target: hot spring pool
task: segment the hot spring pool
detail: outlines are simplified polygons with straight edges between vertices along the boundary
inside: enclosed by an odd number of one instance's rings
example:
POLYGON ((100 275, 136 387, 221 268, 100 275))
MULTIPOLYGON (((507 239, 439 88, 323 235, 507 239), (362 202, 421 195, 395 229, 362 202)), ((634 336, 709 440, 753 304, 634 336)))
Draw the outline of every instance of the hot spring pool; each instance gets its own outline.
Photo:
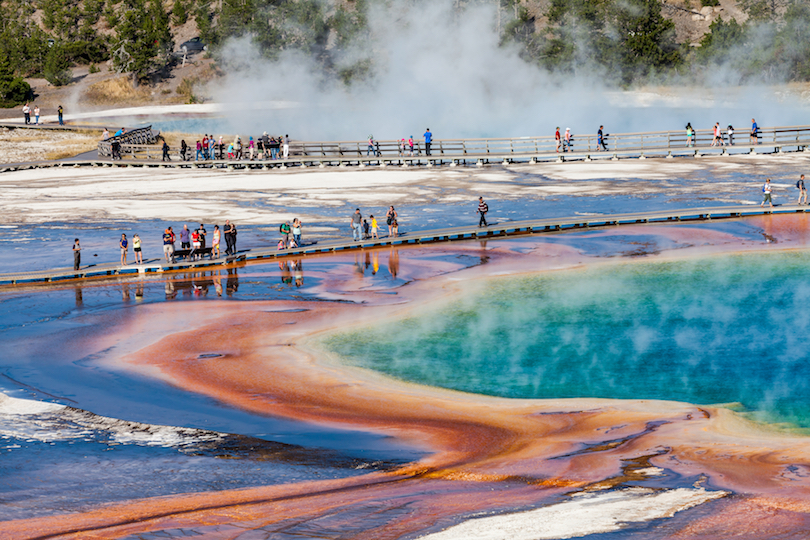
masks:
POLYGON ((810 252, 783 252, 774 254, 729 255, 671 262, 610 264, 568 271, 492 279, 470 287, 451 301, 419 309, 412 316, 396 321, 369 321, 364 327, 328 336, 321 344, 350 364, 413 382, 474 393, 516 398, 566 398, 581 397, 678 400, 697 404, 738 403, 761 420, 784 422, 810 428, 810 405, 808 351, 810 344, 810 252))

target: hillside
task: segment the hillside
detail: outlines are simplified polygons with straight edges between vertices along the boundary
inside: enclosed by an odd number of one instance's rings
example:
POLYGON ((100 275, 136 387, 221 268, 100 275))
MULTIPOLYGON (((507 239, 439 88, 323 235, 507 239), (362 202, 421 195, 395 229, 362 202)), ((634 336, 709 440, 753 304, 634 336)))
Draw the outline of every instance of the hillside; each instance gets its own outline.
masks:
MULTIPOLYGON (((198 2, 187 0, 1 0, 0 5, 0 100, 11 106, 23 100, 8 90, 14 77, 23 77, 32 89, 27 99, 35 98, 44 109, 81 104, 84 110, 151 103, 186 103, 207 98, 204 84, 219 77, 224 47, 230 37, 249 35, 269 61, 294 48, 315 59, 325 75, 346 85, 357 84, 374 75, 380 36, 375 37, 370 16, 397 17, 401 9, 419 9, 418 2, 386 2, 379 0, 270 0, 198 2), (200 35, 210 49, 184 58, 175 54, 182 42, 200 35)), ((554 73, 565 73, 589 65, 602 71, 617 85, 660 83, 676 76, 696 84, 718 64, 729 68, 741 81, 766 75, 766 82, 809 80, 810 72, 810 7, 798 0, 452 0, 452 10, 459 18, 482 5, 489 7, 503 46, 517 46, 525 61, 554 73)), ((5 111, 0 116, 18 115, 18 111, 5 111)))

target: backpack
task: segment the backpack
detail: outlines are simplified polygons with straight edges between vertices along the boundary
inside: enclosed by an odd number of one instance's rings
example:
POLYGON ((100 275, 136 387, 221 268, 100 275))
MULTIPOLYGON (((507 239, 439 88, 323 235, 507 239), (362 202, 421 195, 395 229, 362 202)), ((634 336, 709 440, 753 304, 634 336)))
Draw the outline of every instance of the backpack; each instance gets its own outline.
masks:
POLYGON ((797 189, 801 189, 801 185, 800 185, 802 181, 800 180, 798 181, 797 181, 796 185, 797 189))
POLYGON ((279 231, 280 233, 284 233, 283 227, 284 229, 284 224, 281 224, 279 227, 279 231))

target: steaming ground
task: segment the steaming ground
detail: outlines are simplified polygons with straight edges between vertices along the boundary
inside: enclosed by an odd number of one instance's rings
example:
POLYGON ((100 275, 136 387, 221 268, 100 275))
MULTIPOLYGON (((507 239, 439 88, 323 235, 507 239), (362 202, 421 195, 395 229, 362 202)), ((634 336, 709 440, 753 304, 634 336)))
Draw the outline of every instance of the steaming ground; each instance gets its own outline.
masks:
POLYGON ((94 255, 92 263, 118 260, 117 240, 122 232, 130 237, 136 233, 143 239, 145 258, 161 256, 161 231, 170 224, 177 232, 185 222, 191 227, 204 222, 210 232, 228 218, 239 226, 239 249, 275 246, 279 223, 298 217, 303 221, 305 242, 349 237, 349 216, 358 206, 364 215, 384 216, 389 205, 396 207, 402 232, 478 223, 475 211, 479 194, 490 203, 489 222, 584 214, 598 214, 686 207, 760 203, 764 177, 772 177, 776 204, 795 201, 797 175, 807 171, 808 159, 803 153, 748 156, 605 161, 523 165, 422 169, 412 168, 243 171, 103 168, 93 169, 60 168, 9 172, 0 176, 4 210, 0 218, 1 272, 67 266, 72 262, 71 246, 74 237, 81 237, 86 257, 94 255))

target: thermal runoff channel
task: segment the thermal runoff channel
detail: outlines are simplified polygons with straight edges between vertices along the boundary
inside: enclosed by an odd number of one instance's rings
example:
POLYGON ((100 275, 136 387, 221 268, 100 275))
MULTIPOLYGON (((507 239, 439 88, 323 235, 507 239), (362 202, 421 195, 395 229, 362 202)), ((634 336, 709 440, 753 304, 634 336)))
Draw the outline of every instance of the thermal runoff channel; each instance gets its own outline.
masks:
POLYGON ((810 426, 810 369, 806 362, 810 325, 810 288, 805 275, 810 256, 806 251, 738 256, 724 256, 682 261, 594 266, 566 272, 493 279, 440 306, 435 306, 404 319, 331 336, 323 343, 353 364, 406 380, 468 392, 516 398, 566 398, 583 397, 674 400, 702 404, 733 404, 763 420, 791 422, 805 428, 810 426))

